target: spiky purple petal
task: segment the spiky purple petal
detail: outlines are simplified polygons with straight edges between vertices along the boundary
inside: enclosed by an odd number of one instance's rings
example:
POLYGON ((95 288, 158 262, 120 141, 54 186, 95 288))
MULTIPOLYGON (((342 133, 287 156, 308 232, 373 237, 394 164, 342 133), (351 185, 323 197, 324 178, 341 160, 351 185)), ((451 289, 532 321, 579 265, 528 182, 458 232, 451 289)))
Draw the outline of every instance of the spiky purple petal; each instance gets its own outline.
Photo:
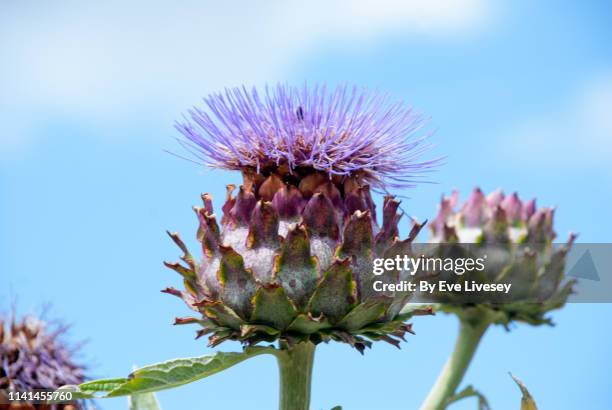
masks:
POLYGON ((429 170, 437 164, 439 160, 421 161, 419 156, 430 147, 426 140, 429 134, 421 132, 425 119, 400 102, 391 103, 386 95, 354 87, 339 86, 333 92, 324 87, 294 87, 280 84, 274 87, 266 87, 261 95, 255 87, 249 90, 245 87, 228 89, 204 98, 207 110, 196 107, 189 111, 189 118, 174 125, 188 140, 179 140, 188 150, 209 166, 233 170, 251 169, 258 173, 281 166, 288 166, 290 172, 299 168, 310 168, 334 176, 361 175, 372 185, 380 187, 411 187, 429 170))

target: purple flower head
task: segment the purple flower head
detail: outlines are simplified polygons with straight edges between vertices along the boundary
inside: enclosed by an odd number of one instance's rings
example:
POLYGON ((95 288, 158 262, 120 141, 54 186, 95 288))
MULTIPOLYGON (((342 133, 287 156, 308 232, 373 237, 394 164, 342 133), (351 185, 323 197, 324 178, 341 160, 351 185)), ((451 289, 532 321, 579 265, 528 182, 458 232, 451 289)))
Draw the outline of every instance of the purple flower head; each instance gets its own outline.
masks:
POLYGON ((247 171, 264 174, 280 167, 288 167, 289 172, 308 168, 327 174, 331 177, 357 176, 378 187, 411 187, 439 162, 439 160, 421 161, 420 157, 429 147, 428 134, 421 131, 426 120, 400 102, 390 103, 388 96, 355 87, 340 86, 331 91, 324 87, 293 87, 280 84, 274 87, 266 87, 261 94, 255 87, 249 91, 246 87, 229 89, 204 98, 207 110, 195 107, 188 112, 190 117, 174 125, 188 139, 178 141, 208 166, 225 169, 247 171))
MULTIPOLYGON (((18 322, 14 316, 10 319, 6 320, 0 317, 0 396, 6 391, 24 391, 38 389, 56 389, 65 385, 76 385, 85 381, 84 368, 73 361, 74 351, 63 344, 61 339, 66 327, 52 329, 43 321, 33 316, 25 316, 18 322)), ((56 404, 44 408, 59 409, 69 408, 74 409, 81 408, 79 404, 70 405, 56 404)))

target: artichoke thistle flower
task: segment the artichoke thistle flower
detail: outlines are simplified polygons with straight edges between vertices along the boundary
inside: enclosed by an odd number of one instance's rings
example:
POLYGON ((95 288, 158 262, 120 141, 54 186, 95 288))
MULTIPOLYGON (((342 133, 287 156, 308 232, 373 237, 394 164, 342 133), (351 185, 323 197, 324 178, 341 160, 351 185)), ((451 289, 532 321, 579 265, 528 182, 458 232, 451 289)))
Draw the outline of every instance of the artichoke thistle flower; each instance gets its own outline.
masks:
POLYGON ((572 233, 564 246, 553 246, 556 234, 553 228, 554 208, 537 208, 534 200, 523 202, 516 193, 506 196, 500 189, 487 196, 477 187, 459 210, 454 210, 459 195, 456 191, 449 198, 442 198, 438 214, 430 225, 433 243, 456 244, 467 253, 477 253, 488 257, 484 275, 466 275, 460 279, 476 280, 482 283, 512 283, 512 295, 490 300, 482 305, 468 306, 461 299, 462 295, 447 295, 442 308, 460 315, 471 315, 473 310, 487 310, 490 318, 494 323, 506 325, 512 321, 522 321, 534 325, 550 323, 550 319, 545 316, 548 311, 562 307, 572 291, 573 281, 564 281, 565 257, 575 238, 572 233))
POLYGON ((537 325, 552 323, 546 314, 563 306, 572 292, 573 281, 565 279, 565 258, 575 238, 572 233, 564 246, 552 246, 556 236, 553 225, 554 208, 537 208, 534 200, 523 202, 516 193, 506 196, 501 190, 495 191, 487 196, 477 187, 462 206, 456 209, 459 193, 455 192, 449 197, 443 197, 439 206, 438 213, 430 225, 432 235, 431 242, 440 244, 439 249, 458 251, 466 255, 489 255, 484 273, 454 278, 458 280, 475 280, 481 283, 497 284, 507 282, 512 283, 512 295, 508 298, 490 298, 480 303, 463 294, 451 294, 437 295, 441 310, 457 315, 460 321, 459 335, 452 354, 422 406, 421 410, 440 410, 445 408, 456 391, 485 332, 491 324, 501 324, 507 328, 509 323, 516 321, 537 325))
MULTIPOLYGON (((13 316, 10 320, 0 319, 0 398, 6 403, 8 391, 54 390, 66 385, 75 385, 83 382, 85 378, 83 367, 75 362, 73 356, 73 351, 64 345, 60 339, 64 329, 51 330, 45 322, 33 316, 27 316, 18 321, 13 316)), ((77 404, 33 404, 25 402, 17 402, 10 404, 0 404, 0 408, 10 410, 19 409, 74 410, 81 407, 77 404)))
POLYGON ((381 340, 397 345, 411 329, 400 312, 410 296, 404 293, 379 294, 372 290, 372 262, 374 258, 406 253, 422 225, 415 222, 408 237, 402 241, 398 236, 399 201, 389 194, 384 199, 382 223, 378 224, 371 189, 412 186, 436 161, 417 161, 427 146, 425 136, 417 136, 424 120, 399 104, 388 104, 385 96, 340 86, 331 93, 324 88, 294 88, 280 85, 261 96, 257 90, 234 89, 205 98, 209 112, 196 108, 189 112, 192 118, 175 126, 188 139, 182 143, 211 167, 240 171, 244 180, 236 195, 234 185, 228 186, 219 226, 210 195, 202 194, 203 206, 194 209, 200 222, 197 237, 204 251, 201 260, 194 258, 177 234, 169 234, 183 252, 182 263, 165 263, 183 276, 186 290, 169 288, 164 291, 177 296, 202 317, 177 318, 176 324, 196 323, 202 325, 197 337, 210 333, 209 344, 214 346, 226 340, 236 340, 248 345, 278 340, 290 347, 302 342, 341 341, 349 344, 361 352, 374 341, 381 340))

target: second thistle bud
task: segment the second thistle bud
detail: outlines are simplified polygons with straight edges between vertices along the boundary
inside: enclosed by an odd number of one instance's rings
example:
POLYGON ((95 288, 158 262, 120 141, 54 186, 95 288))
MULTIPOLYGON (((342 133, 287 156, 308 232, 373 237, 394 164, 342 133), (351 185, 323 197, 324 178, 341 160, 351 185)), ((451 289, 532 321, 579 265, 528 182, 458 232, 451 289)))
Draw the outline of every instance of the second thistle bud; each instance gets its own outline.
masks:
POLYGON ((441 293, 434 295, 442 304, 442 309, 463 316, 473 315, 476 311, 489 316, 491 321, 506 325, 513 320, 522 321, 532 324, 551 323, 545 314, 564 305, 572 291, 573 282, 565 279, 565 258, 575 238, 573 233, 564 245, 553 244, 556 235, 553 224, 554 208, 537 208, 534 200, 522 201, 516 192, 507 196, 499 190, 486 195, 477 187, 465 202, 459 207, 457 192, 442 198, 437 215, 430 225, 432 237, 430 242, 437 244, 438 255, 452 253, 455 257, 459 256, 486 259, 484 271, 449 278, 457 282, 495 285, 500 284, 511 284, 511 290, 508 294, 482 297, 459 293, 441 293))

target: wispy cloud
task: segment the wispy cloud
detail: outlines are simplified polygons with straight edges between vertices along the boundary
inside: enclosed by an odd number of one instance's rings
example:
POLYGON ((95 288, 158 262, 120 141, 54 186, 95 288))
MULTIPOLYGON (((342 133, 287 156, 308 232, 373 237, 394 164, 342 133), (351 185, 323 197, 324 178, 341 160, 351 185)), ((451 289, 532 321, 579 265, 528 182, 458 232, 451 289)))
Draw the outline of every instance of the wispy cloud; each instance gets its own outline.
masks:
POLYGON ((513 126, 503 132, 498 145, 494 146, 495 155, 505 155, 516 161, 526 161, 544 166, 561 167, 565 169, 576 166, 610 170, 609 159, 612 152, 612 72, 597 74, 585 82, 565 101, 560 102, 556 109, 549 109, 531 117, 520 120, 513 126))
POLYGON ((22 147, 32 129, 49 117, 58 116, 105 127, 109 122, 124 121, 135 115, 154 115, 185 106, 206 90, 228 84, 257 83, 283 78, 293 64, 321 46, 362 47, 365 42, 374 43, 383 36, 395 33, 427 35, 442 39, 477 30, 486 24, 491 9, 484 0, 367 0, 267 2, 148 2, 88 2, 64 1, 62 5, 27 1, 0 5, 0 61, 11 63, 0 65, 0 117, 12 127, 11 135, 0 135, 0 152, 8 152, 9 147, 22 147))

